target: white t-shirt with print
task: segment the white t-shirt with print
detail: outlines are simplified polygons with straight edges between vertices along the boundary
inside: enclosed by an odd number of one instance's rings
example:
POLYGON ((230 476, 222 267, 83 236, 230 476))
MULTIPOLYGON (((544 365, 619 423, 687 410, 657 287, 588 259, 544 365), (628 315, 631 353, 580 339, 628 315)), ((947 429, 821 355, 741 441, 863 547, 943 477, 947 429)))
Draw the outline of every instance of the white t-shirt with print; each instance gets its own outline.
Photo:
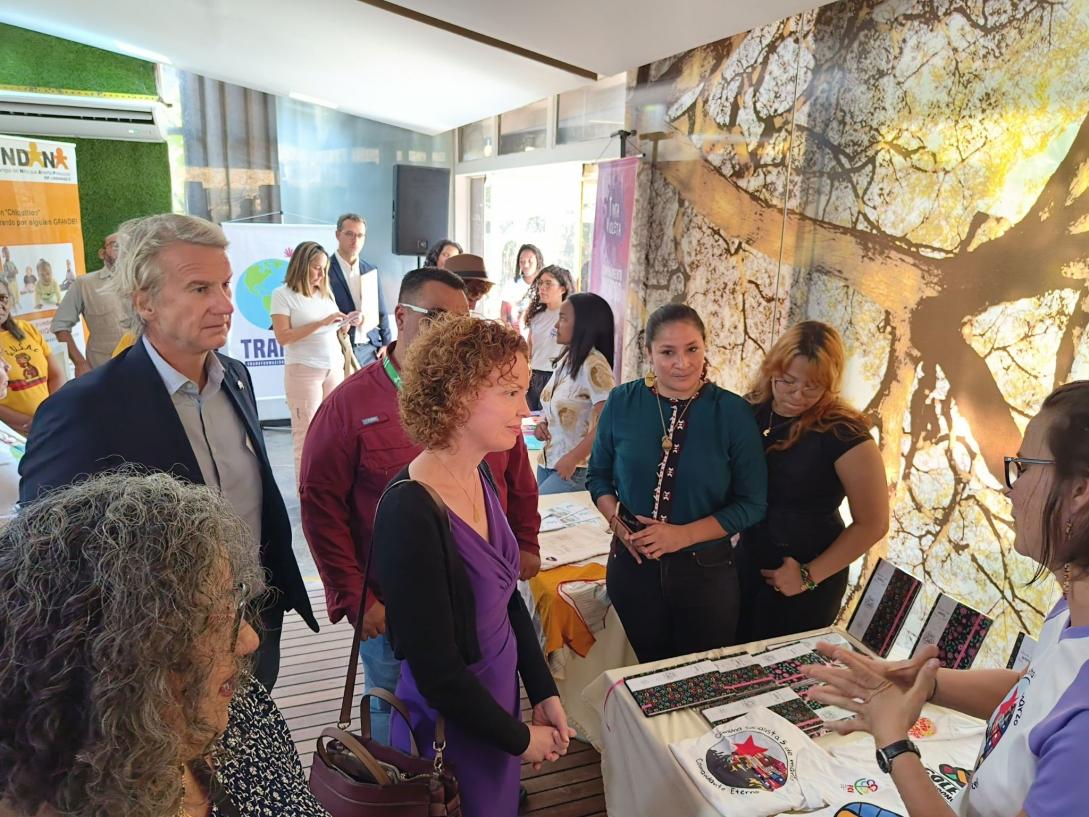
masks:
POLYGON ((531 353, 530 368, 536 371, 553 371, 553 362, 563 350, 563 346, 558 343, 556 339, 555 330, 559 315, 559 309, 553 310, 546 309, 533 316, 528 322, 529 336, 532 348, 531 353))
MULTIPOLYGON (((854 739, 832 745, 828 750, 834 764, 831 768, 807 778, 815 782, 828 808, 812 813, 813 817, 839 817, 856 814, 862 817, 906 817, 907 812, 890 775, 881 772, 877 764, 874 740, 869 735, 857 734, 854 739), (884 808, 889 814, 881 814, 876 808, 884 808)), ((920 750, 922 763, 931 781, 946 800, 952 802, 967 783, 984 729, 984 723, 979 719, 936 707, 928 706, 910 731, 910 736, 920 750)), ((799 772, 805 777, 810 774, 803 762, 799 772)))
POLYGON ((795 810, 808 810, 821 806, 823 802, 813 784, 814 770, 822 769, 828 757, 810 738, 784 718, 764 708, 757 708, 748 714, 719 726, 702 736, 669 744, 675 759, 710 805, 725 817, 765 817, 795 810), (810 772, 803 776, 799 771, 799 758, 804 753, 808 755, 806 765, 810 772))
MULTIPOLYGON (((338 324, 321 327, 307 337, 284 346, 285 364, 300 364, 319 369, 343 368, 344 363, 343 354, 337 335, 338 324)), ((332 299, 317 292, 308 297, 293 291, 284 284, 273 291, 271 296, 270 315, 288 315, 292 327, 296 328, 326 317, 338 311, 337 305, 332 299)))
MULTIPOLYGON (((579 444, 591 429, 593 420, 593 408, 596 404, 604 402, 615 385, 612 369, 605 357, 596 349, 593 348, 573 378, 568 370, 567 360, 563 361, 541 393, 543 416, 547 421, 551 440, 545 444, 540 461, 542 467, 555 468, 556 463, 579 444)), ((586 467, 589 458, 588 454, 577 466, 586 467)))
POLYGON ((1086 748, 1089 744, 1089 626, 1071 627, 1066 599, 1061 599, 1045 621, 1031 663, 1019 682, 1008 692, 988 722, 974 774, 953 806, 962 817, 1015 817, 1022 809, 1031 817, 1067 817, 1089 813, 1089 776, 1085 768, 1086 748))

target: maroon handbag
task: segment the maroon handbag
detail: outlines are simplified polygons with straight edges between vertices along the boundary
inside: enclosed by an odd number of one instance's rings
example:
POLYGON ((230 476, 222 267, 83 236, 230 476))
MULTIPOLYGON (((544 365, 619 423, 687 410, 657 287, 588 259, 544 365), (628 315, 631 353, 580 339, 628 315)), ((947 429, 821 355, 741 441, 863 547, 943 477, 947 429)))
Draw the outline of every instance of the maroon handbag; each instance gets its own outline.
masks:
MULTIPOLYGON (((371 735, 370 698, 375 697, 385 701, 410 724, 407 707, 387 690, 376 688, 362 697, 360 704, 360 735, 348 733, 357 674, 364 613, 362 603, 355 628, 338 727, 326 727, 318 739, 309 780, 311 792, 332 817, 462 817, 458 781, 444 764, 445 722, 441 715, 437 718, 433 760, 421 758, 410 729, 410 752, 406 753, 374 740, 371 735)), ((370 567, 369 558, 364 574, 364 600, 370 567)), ((445 513, 446 507, 433 491, 432 496, 445 513)))

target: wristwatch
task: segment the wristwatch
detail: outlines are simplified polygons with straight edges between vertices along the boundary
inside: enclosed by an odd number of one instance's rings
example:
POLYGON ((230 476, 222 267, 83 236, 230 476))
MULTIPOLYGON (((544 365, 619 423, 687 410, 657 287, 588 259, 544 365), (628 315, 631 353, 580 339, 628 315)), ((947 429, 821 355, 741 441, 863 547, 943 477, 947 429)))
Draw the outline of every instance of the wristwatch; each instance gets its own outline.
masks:
POLYGON ((883 748, 878 748, 876 752, 876 757, 877 763, 881 771, 887 774, 891 772, 891 762, 898 756, 905 753, 913 753, 921 758, 921 753, 915 743, 908 739, 905 739, 888 745, 883 748))

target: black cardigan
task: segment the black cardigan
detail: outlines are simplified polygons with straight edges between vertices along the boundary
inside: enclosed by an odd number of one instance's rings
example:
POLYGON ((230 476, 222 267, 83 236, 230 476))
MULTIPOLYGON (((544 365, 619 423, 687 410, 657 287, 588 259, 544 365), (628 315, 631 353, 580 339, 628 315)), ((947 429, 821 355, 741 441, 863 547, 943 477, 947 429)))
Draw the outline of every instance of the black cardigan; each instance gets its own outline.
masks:
MULTIPOLYGON (((529 727, 503 709, 467 667, 480 659, 473 592, 461 556, 453 543, 448 514, 438 507, 426 487, 412 480, 390 487, 378 507, 371 550, 386 609, 387 630, 396 658, 407 660, 423 696, 435 710, 468 731, 518 757, 529 745, 529 727)), ((558 693, 521 594, 515 589, 507 606, 518 649, 518 671, 533 705, 558 693)), ((392 482, 409 479, 407 467, 392 482)))

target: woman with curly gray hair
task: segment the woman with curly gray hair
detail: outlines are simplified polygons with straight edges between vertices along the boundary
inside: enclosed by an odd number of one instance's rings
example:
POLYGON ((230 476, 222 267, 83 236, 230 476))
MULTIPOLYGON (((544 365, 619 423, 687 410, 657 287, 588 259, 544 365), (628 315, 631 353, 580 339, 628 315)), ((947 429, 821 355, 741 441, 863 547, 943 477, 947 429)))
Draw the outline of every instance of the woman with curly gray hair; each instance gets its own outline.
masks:
POLYGON ((241 520, 216 492, 160 474, 143 474, 131 468, 80 481, 21 508, 0 534, 0 815, 78 815, 82 817, 170 817, 185 815, 324 815, 309 793, 287 726, 263 687, 248 675, 249 659, 259 641, 246 616, 247 605, 264 591, 261 570, 241 520))

